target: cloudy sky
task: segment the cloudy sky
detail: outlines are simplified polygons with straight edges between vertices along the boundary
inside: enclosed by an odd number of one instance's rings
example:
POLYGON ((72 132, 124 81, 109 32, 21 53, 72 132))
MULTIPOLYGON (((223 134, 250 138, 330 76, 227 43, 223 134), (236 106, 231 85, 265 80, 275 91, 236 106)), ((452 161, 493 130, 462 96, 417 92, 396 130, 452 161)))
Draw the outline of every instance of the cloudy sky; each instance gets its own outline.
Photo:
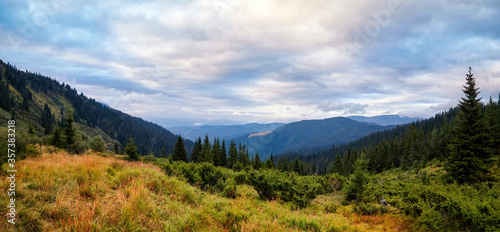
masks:
POLYGON ((85 94, 122 111, 168 126, 193 123, 289 122, 298 120, 338 116, 395 114, 426 118, 457 104, 468 67, 472 66, 484 99, 491 95, 496 99, 500 90, 500 2, 496 0, 487 1, 435 0, 344 0, 216 0, 132 1, 62 0, 33 1, 3 0, 0 4, 0 59, 15 64, 18 68, 40 73, 69 84, 85 94))

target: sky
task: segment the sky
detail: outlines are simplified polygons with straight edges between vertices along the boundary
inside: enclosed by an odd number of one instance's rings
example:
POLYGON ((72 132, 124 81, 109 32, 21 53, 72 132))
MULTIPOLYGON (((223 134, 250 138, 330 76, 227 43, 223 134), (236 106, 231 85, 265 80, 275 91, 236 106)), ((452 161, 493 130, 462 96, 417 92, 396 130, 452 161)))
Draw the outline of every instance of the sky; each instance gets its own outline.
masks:
POLYGON ((500 1, 422 0, 214 0, 138 1, 56 0, 36 1, 2 0, 0 4, 0 59, 15 65, 20 69, 43 74, 70 85, 86 95, 119 110, 165 126, 283 122, 355 115, 370 116, 392 114, 426 118, 455 106, 463 95, 461 90, 468 67, 472 66, 481 95, 486 101, 491 95, 496 100, 500 91, 500 1))

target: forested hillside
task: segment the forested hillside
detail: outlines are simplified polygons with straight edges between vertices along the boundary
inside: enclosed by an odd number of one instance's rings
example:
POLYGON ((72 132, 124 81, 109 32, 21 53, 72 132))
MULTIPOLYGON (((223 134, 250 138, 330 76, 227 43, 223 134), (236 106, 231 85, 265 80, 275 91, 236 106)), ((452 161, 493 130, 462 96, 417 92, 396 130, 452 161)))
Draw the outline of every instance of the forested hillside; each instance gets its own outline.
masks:
POLYGON ((318 150, 318 147, 322 147, 345 143, 359 138, 377 131, 393 128, 393 126, 382 126, 370 123, 362 122, 358 122, 354 120, 342 117, 337 117, 319 120, 306 120, 290 123, 275 129, 273 132, 235 138, 235 142, 245 144, 251 154, 257 153, 266 158, 273 154, 279 154, 291 151, 301 151, 307 149, 318 150))
MULTIPOLYGON (((98 135, 105 140, 108 149, 122 149, 128 141, 129 137, 133 138, 140 154, 145 155, 152 153, 157 156, 166 155, 172 153, 178 137, 160 126, 129 115, 116 110, 85 96, 83 93, 79 94, 76 89, 67 84, 62 83, 40 74, 17 70, 15 66, 3 63, 0 59, 0 71, 1 75, 0 88, 0 123, 6 125, 7 120, 15 117, 22 132, 35 135, 42 140, 48 140, 51 134, 58 128, 63 129, 68 116, 73 117, 77 128, 81 133, 78 139, 82 146, 98 135)), ((184 143, 190 152, 194 144, 190 141, 186 140, 184 143)))

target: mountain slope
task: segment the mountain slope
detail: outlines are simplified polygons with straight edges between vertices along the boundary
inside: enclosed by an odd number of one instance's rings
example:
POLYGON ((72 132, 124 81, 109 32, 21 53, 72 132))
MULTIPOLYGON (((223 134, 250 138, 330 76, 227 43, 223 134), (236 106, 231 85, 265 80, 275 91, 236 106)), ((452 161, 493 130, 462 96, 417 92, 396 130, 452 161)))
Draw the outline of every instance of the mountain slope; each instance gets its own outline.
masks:
MULTIPOLYGON (((216 193, 205 192, 188 184, 185 179, 167 175, 157 166, 141 162, 130 162, 111 157, 103 157, 92 153, 76 156, 61 152, 49 152, 50 147, 40 148, 43 152, 40 156, 19 161, 17 181, 22 184, 17 191, 22 194, 16 195, 15 204, 18 211, 16 224, 12 225, 5 220, 0 220, 0 231, 291 231, 407 231, 411 224, 407 217, 390 214, 378 216, 376 221, 370 220, 373 216, 339 213, 346 210, 352 211, 351 206, 340 206, 340 200, 330 194, 319 196, 312 203, 313 207, 299 210, 291 208, 289 204, 283 204, 276 201, 263 201, 252 187, 244 184, 236 186, 237 196, 233 199, 225 198, 216 193), (334 208, 338 213, 331 213, 333 204, 334 208)), ((0 182, 0 186, 7 188, 11 181, 4 175, 0 182)), ((8 197, 0 197, 0 204, 7 206, 10 202, 8 197)), ((7 215, 9 209, 1 206, 0 213, 7 215)))
POLYGON ((359 116, 350 116, 346 118, 352 119, 356 121, 373 123, 384 126, 391 125, 399 125, 411 123, 420 120, 419 118, 412 118, 404 116, 396 115, 382 115, 378 116, 369 117, 359 116))
POLYGON ((226 125, 214 126, 208 125, 193 127, 173 127, 167 128, 171 131, 175 133, 180 134, 185 138, 192 140, 195 140, 199 137, 203 138, 204 136, 208 134, 210 138, 218 137, 221 139, 225 139, 227 140, 245 135, 262 132, 271 131, 286 124, 280 123, 274 123, 264 124, 250 123, 252 124, 236 125, 226 125))
MULTIPOLYGON (((146 155, 152 152, 159 157, 164 149, 166 154, 172 153, 175 144, 177 140, 177 136, 158 125, 113 109, 87 97, 83 93, 78 94, 77 90, 66 84, 62 84, 48 77, 26 71, 20 71, 15 67, 0 60, 0 93, 1 99, 10 99, 6 101, 0 101, 0 122, 4 125, 13 115, 18 121, 18 127, 23 131, 27 132, 29 127, 33 127, 35 134, 40 137, 48 133, 44 133, 48 126, 53 127, 64 125, 65 117, 72 112, 78 129, 83 132, 83 139, 87 140, 92 136, 100 134, 105 140, 110 149, 116 140, 122 148, 127 142, 129 137, 133 138, 140 154, 146 155), (49 119, 43 117, 43 111, 48 111, 49 119), (45 103, 49 110, 44 109, 45 103)), ((186 140, 184 143, 188 151, 192 151, 193 142, 186 140)))
POLYGON ((338 117, 320 120, 306 120, 287 124, 274 130, 270 133, 266 133, 259 135, 248 135, 234 139, 237 143, 242 142, 249 150, 250 154, 257 153, 263 157, 267 157, 271 154, 279 154, 284 152, 295 151, 306 148, 317 147, 329 145, 340 144, 354 140, 375 132, 392 128, 392 126, 382 126, 374 124, 359 122, 343 117, 338 117))

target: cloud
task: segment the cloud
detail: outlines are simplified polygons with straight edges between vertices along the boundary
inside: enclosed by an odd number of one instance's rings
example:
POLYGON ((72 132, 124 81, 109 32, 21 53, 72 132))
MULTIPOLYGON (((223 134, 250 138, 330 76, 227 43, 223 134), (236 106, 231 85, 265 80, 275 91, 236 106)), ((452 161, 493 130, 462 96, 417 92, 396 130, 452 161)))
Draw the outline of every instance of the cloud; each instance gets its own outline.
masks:
POLYGON ((333 111, 340 112, 344 115, 349 114, 347 115, 360 114, 365 114, 366 110, 366 109, 369 105, 365 104, 353 103, 345 103, 335 104, 331 101, 327 100, 320 103, 317 108, 322 111, 325 112, 329 112, 333 111))
POLYGON ((476 71, 478 84, 486 98, 490 95, 496 96, 500 90, 499 76, 500 50, 500 6, 493 1, 402 1, 341 1, 319 0, 312 1, 292 0, 261 1, 227 0, 155 1, 142 2, 132 1, 82 1, 54 0, 42 2, 28 0, 24 1, 1 1, 0 6, 0 35, 0 58, 21 68, 45 74, 76 87, 82 92, 112 106, 138 116, 149 118, 191 118, 195 121, 233 120, 255 122, 286 121, 356 114, 369 115, 395 113, 426 117, 438 112, 460 98, 466 70, 471 65, 476 71))

